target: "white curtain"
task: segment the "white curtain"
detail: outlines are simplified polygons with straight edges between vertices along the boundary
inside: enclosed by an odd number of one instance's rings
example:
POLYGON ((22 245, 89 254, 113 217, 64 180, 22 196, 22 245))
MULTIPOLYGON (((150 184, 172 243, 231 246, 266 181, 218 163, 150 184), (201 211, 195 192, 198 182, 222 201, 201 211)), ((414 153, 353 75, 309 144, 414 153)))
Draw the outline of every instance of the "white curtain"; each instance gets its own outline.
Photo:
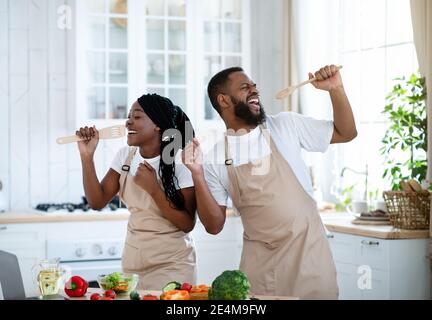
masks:
MULTIPOLYGON (((419 65, 421 74, 426 77, 426 85, 428 94, 427 98, 428 136, 428 152, 427 156, 428 162, 428 168, 427 179, 429 183, 432 183, 432 101, 432 50, 432 0, 411 0, 411 9, 414 38, 419 65)), ((432 268, 432 242, 431 240, 429 254, 432 268)), ((432 238, 432 223, 430 226, 430 234, 432 238)), ((430 219, 432 222, 432 205, 431 207, 430 219)))
POLYGON ((415 45, 421 74, 426 77, 426 84, 428 92, 427 104, 428 124, 428 171, 427 178, 430 183, 432 183, 432 137, 431 133, 432 125, 432 99, 431 95, 432 89, 432 12, 432 1, 428 0, 411 0, 411 11, 415 45))

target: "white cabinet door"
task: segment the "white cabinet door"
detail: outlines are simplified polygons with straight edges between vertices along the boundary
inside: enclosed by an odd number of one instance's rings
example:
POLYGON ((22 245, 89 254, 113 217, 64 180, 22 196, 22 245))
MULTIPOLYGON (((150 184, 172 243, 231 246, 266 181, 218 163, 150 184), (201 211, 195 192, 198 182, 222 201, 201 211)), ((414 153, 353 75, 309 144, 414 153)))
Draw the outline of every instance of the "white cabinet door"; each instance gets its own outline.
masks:
POLYGON ((197 252, 197 283, 210 285, 214 279, 226 270, 235 270, 239 268, 241 246, 234 242, 221 242, 219 243, 216 242, 212 243, 199 244, 196 246, 197 252))
POLYGON ((361 291, 358 286, 358 281, 357 268, 355 265, 342 263, 336 263, 337 275, 337 279, 339 290, 339 299, 344 300, 360 300, 362 297, 361 291))
POLYGON ((195 243, 197 255, 197 282, 200 284, 211 284, 213 280, 225 270, 234 270, 239 268, 242 246, 243 230, 240 217, 231 217, 226 219, 225 225, 223 229, 219 234, 215 235, 208 234, 202 224, 198 222, 191 234, 195 243))
POLYGON ((9 224, 7 225, 0 225, 0 249, 16 255, 19 263, 25 291, 27 296, 34 296, 39 294, 36 282, 32 273, 32 267, 41 260, 46 258, 45 239, 45 224, 9 224))
POLYGON ((428 239, 414 239, 392 240, 373 238, 332 232, 327 236, 336 266, 340 295, 340 299, 430 299, 430 270, 426 259, 428 239))
POLYGON ((355 240, 352 236, 344 234, 338 233, 333 233, 333 232, 329 234, 328 233, 327 237, 329 241, 330 248, 332 252, 334 261, 337 263, 352 264, 356 263, 357 252, 355 244, 355 240))
POLYGON ((389 270, 389 263, 390 259, 389 254, 389 248, 390 242, 395 240, 386 240, 374 238, 356 236, 353 237, 356 248, 359 248, 356 264, 368 266, 373 269, 385 271, 389 270))
POLYGON ((362 299, 367 300, 377 300, 390 299, 389 272, 385 272, 377 269, 371 269, 370 271, 371 287, 366 287, 361 290, 362 295, 362 299))

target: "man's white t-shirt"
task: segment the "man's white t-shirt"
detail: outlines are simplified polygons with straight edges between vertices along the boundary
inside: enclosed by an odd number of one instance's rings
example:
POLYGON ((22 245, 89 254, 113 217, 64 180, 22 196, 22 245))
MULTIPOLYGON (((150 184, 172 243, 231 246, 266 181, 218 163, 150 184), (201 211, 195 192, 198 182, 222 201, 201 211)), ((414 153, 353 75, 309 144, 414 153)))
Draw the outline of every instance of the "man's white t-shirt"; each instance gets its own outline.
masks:
MULTIPOLYGON (((176 158, 175 165, 175 174, 177 178, 178 182, 179 189, 187 188, 194 186, 192 178, 191 173, 187 167, 181 162, 180 153, 178 151, 176 158)), ((138 149, 131 163, 129 172, 127 173, 131 176, 134 176, 140 163, 143 163, 145 159, 156 171, 159 183, 161 181, 158 173, 159 171, 160 156, 152 158, 143 158, 138 149)), ((133 147, 127 146, 120 149, 117 153, 111 164, 111 168, 120 174, 122 173, 121 167, 126 163, 126 161, 129 153, 133 147)))
MULTIPOLYGON (((313 189, 310 176, 305 163, 301 155, 301 148, 311 152, 325 152, 330 144, 334 128, 333 121, 325 120, 319 120, 301 115, 293 112, 283 112, 273 116, 267 116, 266 121, 267 128, 278 150, 287 161, 305 191, 313 198, 313 189)), ((213 196, 218 204, 222 206, 227 206, 229 194, 229 180, 225 162, 225 140, 221 139, 206 155, 204 159, 204 172, 206 181, 213 196)), ((228 135, 228 142, 230 154, 229 158, 233 160, 233 165, 237 166, 261 159, 271 153, 270 145, 259 127, 258 127, 246 134, 238 136, 232 136, 228 135)))

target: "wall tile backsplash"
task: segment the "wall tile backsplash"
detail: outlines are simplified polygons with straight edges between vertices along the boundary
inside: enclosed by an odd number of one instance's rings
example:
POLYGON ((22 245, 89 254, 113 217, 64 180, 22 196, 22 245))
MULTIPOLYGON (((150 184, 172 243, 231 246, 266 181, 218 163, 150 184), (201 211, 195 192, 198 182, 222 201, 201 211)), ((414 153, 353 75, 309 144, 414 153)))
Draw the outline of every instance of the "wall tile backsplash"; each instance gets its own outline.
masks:
MULTIPOLYGON (((69 82, 68 68, 71 64, 72 48, 68 49, 68 30, 62 30, 57 27, 57 8, 68 1, 62 0, 0 0, 0 178, 8 203, 8 209, 15 209, 33 207, 40 202, 79 202, 83 193, 80 161, 76 145, 59 146, 55 142, 57 137, 73 134, 76 129, 74 106, 70 98, 73 87, 69 82)), ((105 144, 101 141, 95 160, 99 178, 102 178, 117 148, 113 147, 106 149, 105 144)), ((123 141, 113 143, 121 145, 123 141)))

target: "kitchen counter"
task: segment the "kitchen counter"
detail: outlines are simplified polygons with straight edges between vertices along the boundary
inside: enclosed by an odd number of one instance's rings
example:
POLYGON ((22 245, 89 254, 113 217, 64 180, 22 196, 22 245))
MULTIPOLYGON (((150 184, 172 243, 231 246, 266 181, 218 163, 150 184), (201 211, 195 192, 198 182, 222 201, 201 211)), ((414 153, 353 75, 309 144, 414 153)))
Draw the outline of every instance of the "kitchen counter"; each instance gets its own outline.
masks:
MULTIPOLYGON (((82 297, 76 298, 71 298, 66 295, 63 291, 63 289, 60 294, 70 300, 89 300, 91 295, 91 294, 96 293, 103 295, 104 290, 97 288, 88 288, 86 295, 82 297)), ((256 298, 260 300, 299 300, 299 298, 297 297, 285 296, 267 296, 255 295, 254 298, 256 298)), ((160 298, 161 292, 162 291, 137 290, 140 295, 140 297, 141 297, 146 294, 150 294, 155 295, 160 298)), ((116 300, 130 300, 129 296, 127 295, 117 295, 116 300)))
MULTIPOLYGON (((30 209, 24 209, 10 212, 0 213, 0 224, 32 223, 62 222, 93 221, 104 221, 127 220, 130 214, 127 209, 119 209, 115 211, 107 210, 99 211, 91 210, 87 212, 83 212, 71 213, 66 211, 62 212, 48 213, 41 211, 30 209)), ((227 217, 235 216, 234 211, 230 209, 227 209, 227 217)))
MULTIPOLYGON (((375 225, 356 225, 351 222, 354 218, 350 213, 322 213, 321 216, 324 224, 328 231, 385 239, 422 239, 429 238, 429 230, 406 230, 395 228, 390 225, 379 226, 375 225)), ((11 212, 0 213, 0 224, 31 223, 67 222, 88 221, 106 221, 127 220, 130 214, 126 209, 121 209, 114 211, 109 210, 101 211, 91 211, 82 213, 71 213, 67 212, 61 213, 47 213, 30 209, 11 212)), ((227 208, 227 217, 236 216, 233 210, 227 208)))
POLYGON ((429 238, 429 230, 407 230, 396 228, 390 225, 361 225, 353 224, 352 222, 355 217, 349 213, 325 213, 320 215, 323 222, 328 231, 333 232, 337 232, 355 235, 385 239, 424 239, 429 238))
POLYGON ((27 223, 35 223, 58 222, 92 221, 113 220, 127 220, 130 214, 127 210, 107 211, 102 211, 100 212, 96 211, 80 213, 71 213, 67 212, 63 213, 47 213, 35 210, 27 209, 29 210, 24 210, 2 213, 0 215, 0 224, 27 223))

